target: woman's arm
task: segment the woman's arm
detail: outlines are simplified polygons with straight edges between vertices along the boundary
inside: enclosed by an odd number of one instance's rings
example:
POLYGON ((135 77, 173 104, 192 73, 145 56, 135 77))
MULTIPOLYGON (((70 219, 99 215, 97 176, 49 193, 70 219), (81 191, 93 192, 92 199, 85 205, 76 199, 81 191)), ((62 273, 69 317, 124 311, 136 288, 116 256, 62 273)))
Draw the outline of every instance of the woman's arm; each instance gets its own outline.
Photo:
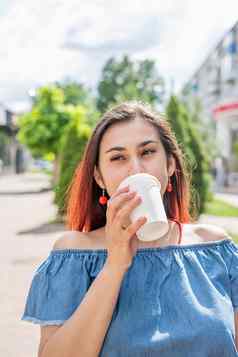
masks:
POLYGON ((40 357, 95 357, 99 355, 105 336, 109 326, 119 293, 121 285, 125 272, 117 270, 110 266, 106 261, 104 266, 90 287, 81 303, 72 315, 48 340, 41 350, 40 357))
POLYGON ((235 341, 237 352, 238 350, 238 312, 235 312, 234 314, 235 330, 235 341))

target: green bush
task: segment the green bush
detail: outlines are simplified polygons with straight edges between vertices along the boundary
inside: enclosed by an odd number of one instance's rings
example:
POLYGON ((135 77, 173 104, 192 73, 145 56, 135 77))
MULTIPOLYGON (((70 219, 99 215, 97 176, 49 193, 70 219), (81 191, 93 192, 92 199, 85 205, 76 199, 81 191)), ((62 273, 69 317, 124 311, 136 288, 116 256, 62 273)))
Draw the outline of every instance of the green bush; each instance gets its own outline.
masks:
POLYGON ((192 175, 191 186, 191 195, 197 209, 197 216, 204 212, 205 208, 205 202, 211 199, 212 195, 210 190, 212 182, 209 166, 211 160, 209 152, 206 152, 204 144, 200 132, 192 121, 191 116, 187 108, 174 96, 172 96, 167 106, 167 116, 181 149, 184 154, 186 162, 185 163, 188 170, 192 175))
POLYGON ((60 167, 59 180, 57 184, 54 188, 55 194, 54 202, 58 208, 58 216, 63 216, 65 213, 65 204, 66 192, 69 185, 73 177, 74 172, 76 168, 82 157, 84 149, 92 130, 86 121, 86 112, 84 108, 78 106, 72 114, 72 118, 69 124, 66 128, 63 136, 61 141, 60 160, 60 167))

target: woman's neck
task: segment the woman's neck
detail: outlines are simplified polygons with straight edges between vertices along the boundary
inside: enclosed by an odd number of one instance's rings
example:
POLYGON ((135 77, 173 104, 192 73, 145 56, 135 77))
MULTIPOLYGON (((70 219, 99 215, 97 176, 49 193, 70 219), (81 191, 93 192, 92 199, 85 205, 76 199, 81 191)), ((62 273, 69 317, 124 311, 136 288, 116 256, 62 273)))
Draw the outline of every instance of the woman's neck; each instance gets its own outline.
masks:
MULTIPOLYGON (((162 247, 179 244, 180 231, 177 223, 171 220, 168 220, 169 228, 168 232, 162 237, 156 240, 152 241, 142 241, 138 239, 138 248, 145 248, 162 247)), ((97 230, 97 235, 101 237, 105 237, 105 226, 97 230)))
POLYGON ((163 247, 175 244, 175 245, 178 244, 179 240, 179 236, 180 232, 179 233, 179 228, 176 222, 169 220, 168 221, 169 225, 169 229, 167 233, 165 235, 158 239, 153 241, 143 241, 139 240, 139 243, 138 248, 146 248, 159 247, 163 247))

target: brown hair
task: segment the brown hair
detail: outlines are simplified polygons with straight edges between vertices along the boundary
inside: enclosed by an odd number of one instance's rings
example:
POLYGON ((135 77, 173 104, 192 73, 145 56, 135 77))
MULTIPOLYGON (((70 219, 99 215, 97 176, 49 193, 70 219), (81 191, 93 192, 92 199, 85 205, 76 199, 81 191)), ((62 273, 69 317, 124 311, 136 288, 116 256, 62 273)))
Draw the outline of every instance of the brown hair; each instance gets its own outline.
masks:
MULTIPOLYGON (((103 192, 94 179, 94 166, 98 167, 99 153, 100 143, 105 132, 110 126, 118 123, 130 121, 138 117, 142 118, 153 125, 157 131, 164 147, 168 163, 168 159, 171 155, 175 158, 176 166, 175 172, 170 178, 173 189, 172 192, 165 192, 163 198, 163 202, 168 219, 180 221, 182 223, 187 223, 193 220, 189 213, 189 209, 191 197, 191 177, 188 172, 183 158, 183 154, 170 127, 168 120, 160 114, 158 114, 146 104, 136 101, 129 101, 116 106, 107 111, 102 117, 94 129, 84 151, 82 159, 76 169, 72 180, 67 191, 67 202, 66 223, 67 227, 71 230, 83 231, 87 232, 105 226, 106 222, 106 207, 101 205, 98 200, 103 192)), ((109 198, 107 192, 105 197, 109 198)))

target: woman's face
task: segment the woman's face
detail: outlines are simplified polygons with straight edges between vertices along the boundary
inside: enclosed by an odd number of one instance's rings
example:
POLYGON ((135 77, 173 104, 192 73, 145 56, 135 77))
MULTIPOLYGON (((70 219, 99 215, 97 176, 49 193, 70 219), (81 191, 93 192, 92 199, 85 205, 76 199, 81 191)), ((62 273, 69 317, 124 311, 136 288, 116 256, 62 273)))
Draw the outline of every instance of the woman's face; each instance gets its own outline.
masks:
POLYGON ((105 189, 110 197, 114 194, 121 182, 128 176, 139 173, 147 173, 156 177, 161 182, 161 194, 164 195, 168 183, 168 179, 173 173, 175 169, 175 161, 173 157, 167 162, 165 151, 155 128, 149 123, 140 118, 136 118, 135 120, 125 123, 116 124, 108 128, 102 139, 99 151, 99 170, 95 167, 94 177, 97 183, 100 187, 105 189), (154 141, 142 146, 139 145, 146 141, 154 141), (112 149, 116 147, 120 147, 124 149, 112 149))

